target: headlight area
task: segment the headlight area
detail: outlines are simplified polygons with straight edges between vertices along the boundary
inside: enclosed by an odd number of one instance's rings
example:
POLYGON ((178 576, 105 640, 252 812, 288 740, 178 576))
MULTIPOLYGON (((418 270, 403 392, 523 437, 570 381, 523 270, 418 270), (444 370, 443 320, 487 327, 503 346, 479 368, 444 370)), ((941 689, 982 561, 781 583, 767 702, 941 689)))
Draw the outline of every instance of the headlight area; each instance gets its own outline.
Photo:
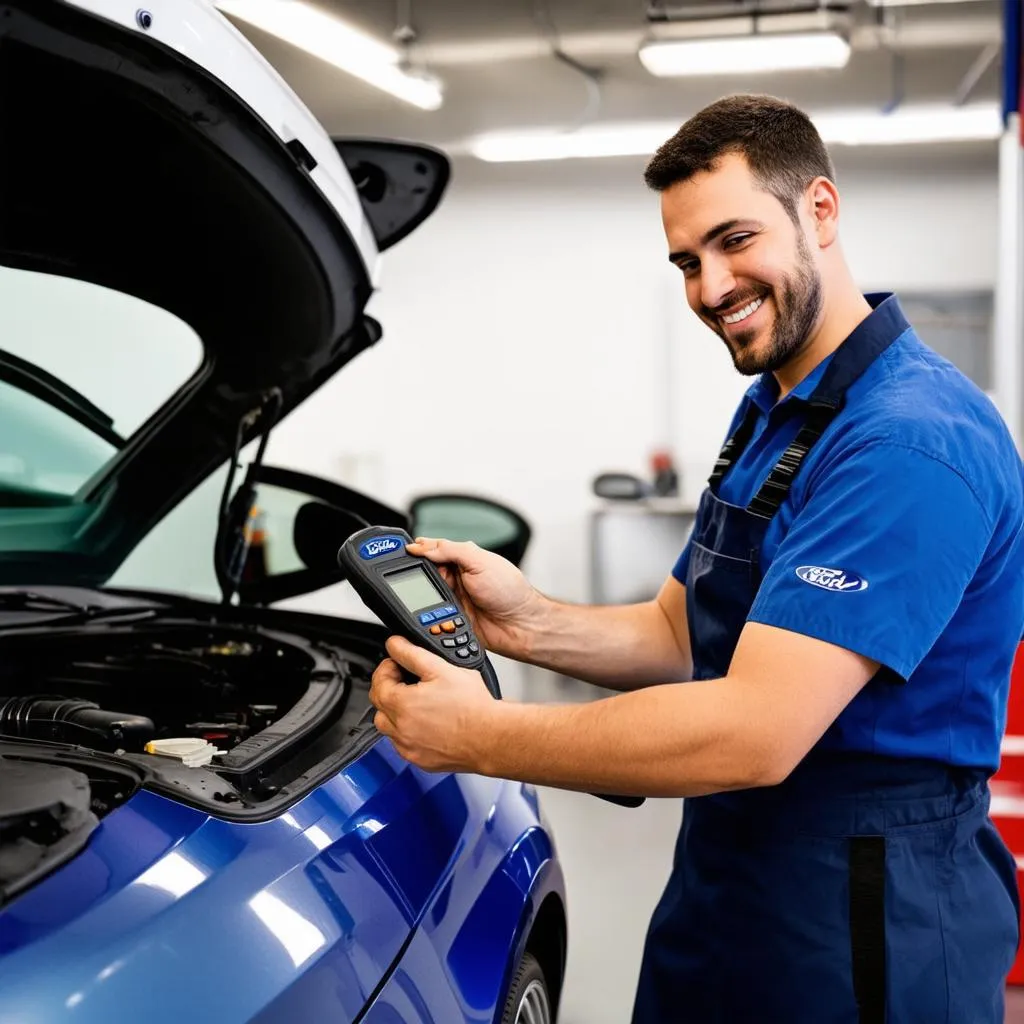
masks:
POLYGON ((162 620, 149 625, 48 631, 46 638, 12 635, 3 636, 0 664, 0 758, 77 765, 108 765, 137 777, 139 785, 230 820, 255 821, 274 816, 364 751, 377 737, 367 710, 370 676, 379 656, 370 642, 339 645, 212 617, 209 622, 162 620), (205 762, 153 752, 175 746, 170 740, 189 740, 207 751, 205 762))

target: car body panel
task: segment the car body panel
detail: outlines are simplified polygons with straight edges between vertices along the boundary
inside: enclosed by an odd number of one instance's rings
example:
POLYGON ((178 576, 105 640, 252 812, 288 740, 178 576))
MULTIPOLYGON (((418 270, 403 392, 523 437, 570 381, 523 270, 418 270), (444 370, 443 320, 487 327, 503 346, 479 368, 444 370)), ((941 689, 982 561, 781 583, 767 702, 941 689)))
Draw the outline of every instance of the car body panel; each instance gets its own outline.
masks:
POLYGON ((205 69, 241 98, 285 144, 297 138, 317 162, 309 174, 352 235, 374 284, 378 284, 379 258, 374 237, 349 174, 329 136, 309 110, 279 74, 234 25, 207 0, 121 0, 63 0, 69 5, 103 18, 173 50, 205 69), (140 27, 139 11, 150 13, 150 28, 140 27))
MULTIPOLYGON (((69 1019, 98 1022, 139 1017, 156 1024, 203 1016, 220 1024, 245 1021, 356 1020, 407 944, 401 964, 373 1006, 420 1000, 436 1021, 489 1021, 502 995, 510 952, 514 952, 524 902, 554 855, 549 838, 538 826, 531 800, 519 785, 472 776, 432 775, 409 766, 385 739, 278 819, 253 826, 225 822, 143 790, 103 820, 84 852, 0 912, 0 1022, 69 1019)), ((544 889, 564 897, 560 873, 547 870, 544 889)))

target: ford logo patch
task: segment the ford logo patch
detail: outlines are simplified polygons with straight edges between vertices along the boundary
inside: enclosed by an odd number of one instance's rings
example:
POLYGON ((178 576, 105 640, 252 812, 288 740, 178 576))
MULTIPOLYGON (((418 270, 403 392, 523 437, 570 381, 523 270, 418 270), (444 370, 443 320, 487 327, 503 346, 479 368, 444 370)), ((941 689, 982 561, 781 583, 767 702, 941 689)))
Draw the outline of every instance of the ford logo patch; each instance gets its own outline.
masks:
POLYGON ((385 535, 372 538, 361 545, 359 549, 360 556, 366 560, 390 554, 400 549, 404 549, 405 542, 402 538, 391 535, 385 535))
POLYGON ((796 575, 805 582, 817 587, 834 592, 857 592, 865 590, 868 586, 868 581, 854 573, 843 569, 812 566, 800 566, 795 571, 796 575))

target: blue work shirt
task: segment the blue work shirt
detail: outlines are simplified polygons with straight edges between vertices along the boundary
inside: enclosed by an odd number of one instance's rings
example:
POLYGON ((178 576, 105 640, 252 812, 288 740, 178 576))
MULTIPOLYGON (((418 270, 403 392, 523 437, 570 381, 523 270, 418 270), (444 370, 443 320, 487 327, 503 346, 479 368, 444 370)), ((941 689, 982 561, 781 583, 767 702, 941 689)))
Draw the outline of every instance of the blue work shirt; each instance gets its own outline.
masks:
MULTIPOLYGON (((894 295, 868 295, 873 311, 856 329, 897 338, 849 389, 845 405, 807 456, 784 503, 770 523, 759 555, 763 577, 748 620, 811 636, 868 657, 888 668, 855 697, 820 741, 823 748, 932 759, 991 770, 998 768, 1012 663, 1024 626, 1024 471, 1012 437, 993 403, 952 364, 926 346, 906 321, 894 295)), ((720 485, 721 499, 746 507, 802 425, 807 400, 829 363, 827 358, 780 402, 774 375, 764 374, 746 392, 729 430, 731 437, 752 402, 759 410, 752 439, 720 485)), ((688 544, 672 572, 685 585, 690 549, 688 544)))

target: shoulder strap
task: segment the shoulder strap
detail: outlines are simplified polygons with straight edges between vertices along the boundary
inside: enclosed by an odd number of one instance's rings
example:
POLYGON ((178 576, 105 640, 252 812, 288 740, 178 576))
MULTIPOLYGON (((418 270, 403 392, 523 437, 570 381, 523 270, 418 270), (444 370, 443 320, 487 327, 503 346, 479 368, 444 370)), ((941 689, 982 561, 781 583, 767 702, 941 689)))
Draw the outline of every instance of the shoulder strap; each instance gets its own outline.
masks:
POLYGON ((757 406, 748 399, 749 404, 744 417, 735 431, 725 443, 716 462, 708 481, 709 486, 716 495, 718 486, 732 466, 740 457, 750 441, 757 419, 757 406))
POLYGON ((806 456, 839 410, 839 406, 822 403, 816 405, 812 399, 806 421, 779 460, 747 507, 748 512, 760 518, 770 520, 781 506, 787 496, 792 483, 806 456))
POLYGON ((805 424, 783 454, 747 508, 747 512, 764 519, 771 519, 782 505, 807 454, 843 406, 848 389, 887 348, 910 327, 893 296, 877 307, 872 315, 857 326, 835 352, 820 381, 810 396, 805 424))

